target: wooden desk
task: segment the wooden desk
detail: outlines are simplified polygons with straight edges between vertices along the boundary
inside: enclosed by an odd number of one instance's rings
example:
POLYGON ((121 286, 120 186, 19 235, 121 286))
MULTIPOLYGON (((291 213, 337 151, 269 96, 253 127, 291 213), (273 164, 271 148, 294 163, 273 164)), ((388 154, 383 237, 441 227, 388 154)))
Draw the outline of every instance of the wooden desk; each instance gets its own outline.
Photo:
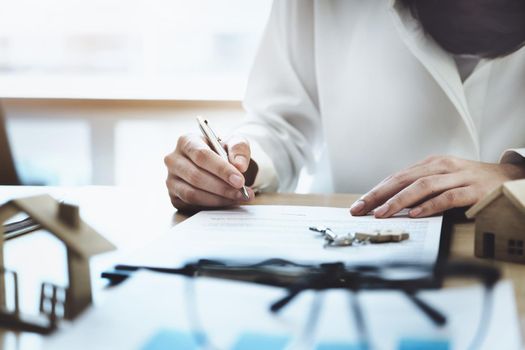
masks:
MULTIPOLYGON (((123 189, 103 187, 59 188, 33 187, 0 187, 0 203, 15 196, 25 196, 37 193, 52 193, 58 198, 71 198, 79 203, 83 217, 118 246, 120 251, 93 259, 92 263, 95 303, 102 288, 102 282, 98 276, 101 271, 117 262, 120 256, 140 247, 147 241, 154 239, 175 224, 188 217, 174 212, 164 191, 153 191, 149 189, 123 189)), ((358 197, 354 195, 310 195, 288 194, 264 194, 256 198, 253 204, 270 204, 348 207, 358 197)), ((516 299, 522 326, 522 331, 525 318, 525 265, 499 262, 493 262, 502 268, 504 277, 513 281, 515 287, 516 299)), ((453 226, 452 249, 452 257, 473 257, 474 228, 472 223, 460 223, 453 226)), ((0 331, 0 349, 40 349, 42 341, 40 336, 28 334, 18 334, 0 331)), ((6 251, 11 250, 5 257, 14 256, 31 257, 39 249, 33 245, 38 236, 28 236, 22 239, 7 243, 6 251)), ((44 268, 55 268, 62 272, 64 262, 61 257, 50 256, 44 268)), ((24 265, 24 259, 17 258, 13 264, 17 263, 25 271, 39 269, 34 264, 24 265)))

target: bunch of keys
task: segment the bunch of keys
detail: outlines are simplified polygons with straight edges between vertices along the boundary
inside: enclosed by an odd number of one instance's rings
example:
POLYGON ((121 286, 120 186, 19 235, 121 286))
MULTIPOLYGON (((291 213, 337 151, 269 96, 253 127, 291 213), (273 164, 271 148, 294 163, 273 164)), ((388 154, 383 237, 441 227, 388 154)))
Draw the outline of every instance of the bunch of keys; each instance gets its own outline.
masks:
POLYGON ((325 241, 325 246, 331 246, 338 247, 351 246, 357 243, 354 235, 350 234, 340 237, 334 233, 332 229, 324 226, 319 226, 315 227, 313 226, 308 228, 312 231, 319 232, 325 241))
POLYGON ((340 237, 329 228, 324 226, 313 226, 308 228, 312 231, 319 232, 325 241, 325 246, 342 247, 349 246, 362 245, 370 243, 376 243, 399 242, 409 239, 409 233, 401 230, 393 230, 389 229, 385 230, 375 230, 370 233, 362 233, 358 232, 354 234, 349 233, 340 237))

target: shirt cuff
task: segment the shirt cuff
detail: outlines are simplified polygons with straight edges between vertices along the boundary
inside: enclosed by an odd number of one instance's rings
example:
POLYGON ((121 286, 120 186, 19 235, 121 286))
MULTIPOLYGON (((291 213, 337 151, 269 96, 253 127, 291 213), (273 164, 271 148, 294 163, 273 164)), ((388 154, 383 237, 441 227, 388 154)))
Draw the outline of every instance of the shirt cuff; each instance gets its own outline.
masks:
POLYGON ((505 150, 500 159, 500 163, 506 163, 521 164, 525 163, 525 148, 520 148, 518 149, 511 149, 505 150))
POLYGON ((250 141, 251 158, 257 163, 258 168, 258 172, 255 178, 253 185, 251 186, 255 192, 276 192, 279 186, 279 183, 276 170, 271 159, 258 143, 257 141, 251 140, 250 141))

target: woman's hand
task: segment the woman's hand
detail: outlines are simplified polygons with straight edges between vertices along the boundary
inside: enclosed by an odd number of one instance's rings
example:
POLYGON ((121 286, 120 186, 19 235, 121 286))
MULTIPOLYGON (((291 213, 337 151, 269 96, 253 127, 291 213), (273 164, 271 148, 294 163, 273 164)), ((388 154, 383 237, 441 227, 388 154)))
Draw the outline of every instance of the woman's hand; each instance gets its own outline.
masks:
MULTIPOLYGON (((240 137, 230 137, 225 144, 230 162, 225 161, 211 149, 202 136, 195 134, 190 134, 179 137, 175 151, 166 156, 164 160, 168 170, 168 175, 166 183, 172 204, 178 209, 189 210, 196 210, 205 208, 230 206, 244 201, 240 190, 245 183, 243 173, 247 171, 250 161, 250 147, 248 141, 240 137)), ((250 200, 254 198, 253 190, 248 188, 250 200)))
POLYGON ((374 209, 374 215, 379 218, 390 217, 405 208, 412 208, 409 212, 409 217, 423 217, 442 212, 450 208, 468 206, 475 204, 492 190, 506 181, 522 178, 525 178, 525 167, 520 165, 483 163, 449 156, 432 156, 419 163, 388 177, 353 204, 350 210, 352 215, 365 215, 374 209))

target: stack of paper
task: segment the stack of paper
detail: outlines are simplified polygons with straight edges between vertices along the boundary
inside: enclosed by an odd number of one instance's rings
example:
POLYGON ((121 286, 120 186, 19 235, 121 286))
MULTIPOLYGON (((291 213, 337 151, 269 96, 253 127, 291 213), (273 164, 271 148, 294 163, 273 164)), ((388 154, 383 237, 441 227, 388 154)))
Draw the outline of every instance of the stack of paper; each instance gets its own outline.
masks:
POLYGON ((350 215, 348 208, 311 207, 303 206, 244 206, 237 209, 229 210, 203 211, 176 226, 167 234, 143 249, 124 263, 174 267, 187 261, 202 258, 251 259, 283 258, 299 262, 316 262, 343 261, 349 263, 369 263, 388 262, 396 260, 420 263, 433 263, 438 256, 442 216, 419 219, 412 219, 405 216, 399 216, 387 219, 377 219, 372 216, 355 217, 350 215), (324 241, 320 234, 309 230, 310 226, 328 226, 337 234, 361 232, 371 232, 377 229, 396 229, 408 231, 410 235, 409 240, 397 243, 388 243, 346 247, 324 247, 324 241))

